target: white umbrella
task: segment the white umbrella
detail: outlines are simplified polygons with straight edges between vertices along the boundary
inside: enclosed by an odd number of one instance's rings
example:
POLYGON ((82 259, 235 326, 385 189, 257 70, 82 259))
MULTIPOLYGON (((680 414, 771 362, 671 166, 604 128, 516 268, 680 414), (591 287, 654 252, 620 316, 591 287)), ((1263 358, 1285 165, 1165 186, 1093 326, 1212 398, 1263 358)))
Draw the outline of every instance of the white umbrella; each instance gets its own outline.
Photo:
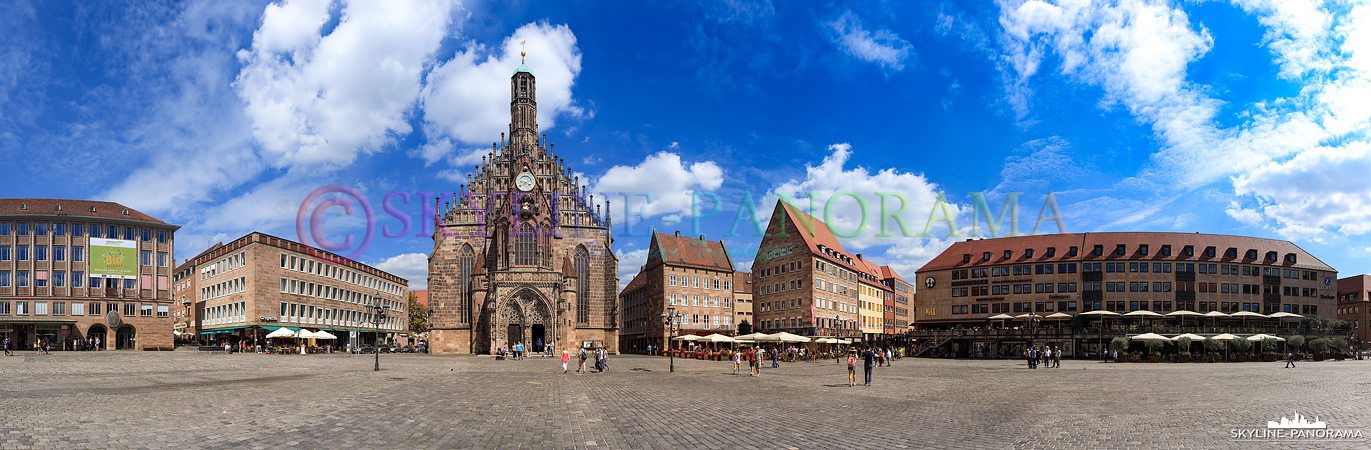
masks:
POLYGON ((1191 311, 1185 310, 1178 310, 1165 314, 1165 316, 1203 316, 1203 314, 1191 311))
POLYGON ((1149 318, 1162 317, 1162 315, 1151 311, 1143 310, 1136 310, 1122 315, 1128 317, 1134 317, 1149 318))
POLYGON ((688 335, 680 336, 673 338, 673 340, 686 341, 696 341, 701 340, 701 337, 696 335, 688 335))
POLYGON ((306 329, 300 329, 296 337, 303 339, 313 339, 317 336, 312 332, 306 329))
POLYGON ((321 330, 314 333, 315 338, 320 339, 336 339, 336 336, 331 334, 326 331, 321 330))
POLYGON ((1197 335, 1187 333, 1185 334, 1178 335, 1171 338, 1172 341, 1179 341, 1180 338, 1186 337, 1190 338, 1192 342, 1196 342, 1203 341, 1205 337, 1197 335))
POLYGON ((1035 313, 1025 313, 1027 314, 1022 314, 1018 316, 1015 316, 1015 319, 1026 319, 1038 317, 1038 318, 1042 317, 1042 316, 1034 314, 1035 313))
POLYGON ((1067 319, 1071 317, 1071 315, 1059 312, 1046 316, 1047 319, 1067 319))
POLYGON ((288 328, 282 327, 271 332, 264 337, 269 338, 291 338, 296 336, 295 333, 288 328))
POLYGON ((1279 342, 1284 341, 1286 339, 1275 336, 1264 334, 1256 334, 1247 338, 1248 341, 1259 342, 1269 338, 1274 339, 1279 342))
POLYGON ((1286 312, 1277 312, 1272 314, 1267 317, 1274 318, 1303 318, 1304 316, 1297 314, 1290 313, 1286 312))
POLYGON ((1245 328, 1245 322, 1247 317, 1264 318, 1269 318, 1267 316, 1257 313, 1250 311, 1240 311, 1230 314, 1230 317, 1243 317, 1243 325, 1245 328))
POLYGON ((999 315, 992 316, 987 319, 990 320, 1010 320, 1014 319, 1014 316, 1012 316, 1005 314, 997 314, 999 315))
POLYGON ((774 336, 758 332, 741 336, 735 337, 735 340, 739 342, 753 342, 768 341, 773 342, 780 341, 780 339, 774 336))
POLYGON ((1080 314, 1082 315, 1097 316, 1120 316, 1120 314, 1111 311, 1103 310, 1094 310, 1086 312, 1080 314))
POLYGON ((736 340, 731 337, 716 333, 698 339, 702 341, 717 342, 733 342, 736 340))
POLYGON ((1220 341, 1224 341, 1225 342, 1233 340, 1238 339, 1238 337, 1231 334, 1226 333, 1213 336, 1213 339, 1220 341))
POLYGON ((1160 335, 1153 333, 1146 333, 1133 336, 1130 339, 1134 341, 1144 341, 1158 339, 1163 340, 1170 341, 1170 338, 1160 335))
POLYGON ((779 332, 772 335, 774 337, 783 342, 809 342, 810 339, 806 337, 800 336, 785 332, 779 332))

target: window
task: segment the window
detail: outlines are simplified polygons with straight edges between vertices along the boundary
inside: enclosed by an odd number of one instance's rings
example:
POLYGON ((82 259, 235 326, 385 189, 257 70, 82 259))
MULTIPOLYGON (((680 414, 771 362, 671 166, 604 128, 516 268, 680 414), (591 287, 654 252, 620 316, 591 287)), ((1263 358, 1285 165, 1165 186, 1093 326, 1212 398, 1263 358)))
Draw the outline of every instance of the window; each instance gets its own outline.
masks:
POLYGON ((78 271, 72 271, 71 274, 71 287, 76 288, 82 288, 85 278, 84 272, 78 271))
POLYGON ((65 223, 52 223, 52 236, 65 236, 66 232, 66 228, 65 223))
POLYGON ((157 243, 168 243, 168 232, 164 230, 158 230, 157 233, 157 243))
POLYGON ((85 303, 78 302, 74 302, 69 306, 71 306, 70 311, 71 315, 78 316, 85 315, 85 303))
POLYGON ((25 245, 16 246, 16 261, 28 261, 29 257, 30 247, 25 245))
POLYGON ((134 228, 130 227, 124 227, 123 240, 134 240, 135 238, 134 228))
POLYGON ((52 287, 65 287, 66 272, 58 271, 54 271, 52 274, 52 287))
POLYGON ((0 246, 0 261, 11 261, 11 247, 7 246, 0 246))
POLYGON ((0 236, 10 236, 11 227, 9 222, 0 222, 0 236))
POLYGON ((44 222, 38 222, 34 224, 34 236, 46 236, 48 228, 47 229, 48 224, 44 222))
POLYGON ((29 223, 25 222, 18 222, 16 228, 16 236, 27 236, 30 234, 29 229, 29 223))
POLYGON ((10 275, 10 271, 0 271, 0 287, 10 287, 11 285, 10 275))
POLYGON ((20 301, 16 303, 15 313, 18 315, 29 315, 28 306, 28 302, 20 301))
POLYGON ((66 247, 58 246, 54 246, 52 249, 52 261, 57 262, 65 261, 66 247))
POLYGON ((676 286, 677 284, 677 276, 675 275, 670 275, 669 278, 669 286, 676 286))
POLYGON ((66 315, 66 302, 52 302, 52 315, 66 315))
POLYGON ((168 267, 168 254, 165 252, 157 252, 157 265, 160 267, 168 267))
POLYGON ((47 261, 47 254, 48 246, 34 246, 34 261, 47 261))
POLYGON ((148 229, 141 229, 141 240, 144 242, 152 242, 152 230, 148 229))
POLYGON ((147 266, 152 265, 152 252, 150 251, 144 250, 140 252, 140 265, 147 266))
POLYGON ((85 224, 79 223, 71 223, 71 237, 80 237, 84 235, 85 224))
POLYGON ((29 287, 29 271, 20 271, 16 271, 16 287, 29 287))

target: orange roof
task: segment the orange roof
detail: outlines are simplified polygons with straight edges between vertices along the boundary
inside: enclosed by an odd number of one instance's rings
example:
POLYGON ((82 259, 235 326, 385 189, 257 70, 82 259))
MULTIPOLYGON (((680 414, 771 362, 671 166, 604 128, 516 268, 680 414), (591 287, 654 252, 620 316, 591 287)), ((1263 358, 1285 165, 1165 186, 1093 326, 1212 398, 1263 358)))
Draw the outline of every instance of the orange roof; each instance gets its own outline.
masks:
MULTIPOLYGON (((167 225, 165 222, 133 209, 114 202, 87 200, 32 198, 6 198, 0 200, 0 215, 58 215, 87 218, 132 220, 167 225)), ((175 229, 180 227, 170 226, 175 229)))
POLYGON ((627 293, 645 286, 648 284, 647 280, 646 271, 640 271, 625 287, 619 294, 627 293))
POLYGON ((428 300, 428 290, 414 290, 410 291, 416 298, 416 302, 426 307, 426 309, 429 305, 428 300))
POLYGON ((900 281, 906 284, 910 284, 905 280, 889 266, 880 266, 882 279, 890 279, 892 278, 900 281))
POLYGON ((657 264, 664 263, 674 266, 687 266, 715 270, 734 271, 734 266, 725 246, 721 241, 703 240, 703 236, 696 238, 654 232, 650 246, 646 267, 652 267, 657 264))
POLYGON ((1066 261, 1152 260, 1215 263, 1235 263, 1337 271, 1289 241, 1239 236, 1190 233, 1156 232, 1105 232, 1096 233, 1052 234, 969 240, 955 243, 917 271, 920 272, 957 268, 1066 261), (1266 254, 1270 251, 1277 251, 1278 257, 1275 262, 1267 261, 1266 254), (1185 256, 1182 250, 1187 246, 1193 246, 1194 256, 1185 256), (1203 254, 1208 247, 1215 247, 1215 255, 1211 258, 1203 254), (1286 263, 1286 254, 1296 254, 1296 263, 1286 263), (1162 256, 1163 245, 1171 246, 1171 256, 1162 256), (1102 247, 1103 255, 1095 256, 1092 251, 1097 245, 1102 247), (1115 254, 1119 245, 1123 245, 1126 253, 1122 257, 1115 254), (1257 250, 1257 259, 1247 259, 1249 250, 1257 250), (1229 258, 1227 254, 1228 249, 1236 249, 1236 258, 1229 258), (1141 245, 1148 245, 1148 252, 1145 256, 1141 252, 1141 245), (1070 247, 1077 247, 1077 255, 1070 256, 1070 247), (1048 256, 1048 248, 1054 249, 1054 255, 1048 256), (990 256, 988 261, 984 257, 987 252, 990 256), (964 262, 968 254, 971 261, 964 262))
POLYGON ((786 233, 797 232, 810 248, 811 253, 855 271, 866 273, 880 279, 879 266, 872 264, 845 250, 827 224, 783 201, 778 199, 777 208, 785 211, 790 224, 785 227, 786 233))

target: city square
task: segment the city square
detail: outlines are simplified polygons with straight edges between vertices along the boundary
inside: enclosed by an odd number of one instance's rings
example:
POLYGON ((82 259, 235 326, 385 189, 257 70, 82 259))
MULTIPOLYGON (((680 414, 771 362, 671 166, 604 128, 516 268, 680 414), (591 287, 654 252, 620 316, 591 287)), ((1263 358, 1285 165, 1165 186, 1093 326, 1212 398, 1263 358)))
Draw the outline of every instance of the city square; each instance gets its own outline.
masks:
POLYGON ((1364 361, 1299 362, 1295 369, 1283 369, 1284 362, 1159 364, 1064 360, 1060 369, 1030 369, 1020 360, 903 359, 875 370, 873 386, 847 387, 844 367, 832 361, 784 363, 756 378, 733 374, 730 363, 677 358, 672 373, 668 357, 611 356, 609 372, 580 374, 561 375, 559 357, 504 361, 489 356, 381 355, 381 371, 373 372, 373 355, 281 355, 110 351, 0 357, 0 374, 9 381, 0 390, 5 420, 0 426, 0 448, 567 448, 590 449, 695 448, 761 449, 858 448, 1027 449, 1032 448, 1135 449, 1140 448, 1367 448, 1366 439, 1235 439, 1233 430, 1265 430, 1267 422, 1302 414, 1326 422, 1329 429, 1362 430, 1371 425, 1371 413, 1364 407, 1371 365, 1364 361))

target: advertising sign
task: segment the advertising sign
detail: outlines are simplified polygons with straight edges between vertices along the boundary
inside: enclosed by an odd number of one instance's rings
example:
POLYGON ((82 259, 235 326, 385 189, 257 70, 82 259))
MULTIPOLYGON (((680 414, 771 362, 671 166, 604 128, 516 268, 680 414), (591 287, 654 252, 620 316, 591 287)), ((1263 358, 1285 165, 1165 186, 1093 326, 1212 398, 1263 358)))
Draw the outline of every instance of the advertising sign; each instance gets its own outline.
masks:
POLYGON ((89 262, 89 272, 92 277, 129 279, 137 279, 137 255, 136 242, 132 240, 127 240, 96 238, 89 238, 90 255, 89 262))

